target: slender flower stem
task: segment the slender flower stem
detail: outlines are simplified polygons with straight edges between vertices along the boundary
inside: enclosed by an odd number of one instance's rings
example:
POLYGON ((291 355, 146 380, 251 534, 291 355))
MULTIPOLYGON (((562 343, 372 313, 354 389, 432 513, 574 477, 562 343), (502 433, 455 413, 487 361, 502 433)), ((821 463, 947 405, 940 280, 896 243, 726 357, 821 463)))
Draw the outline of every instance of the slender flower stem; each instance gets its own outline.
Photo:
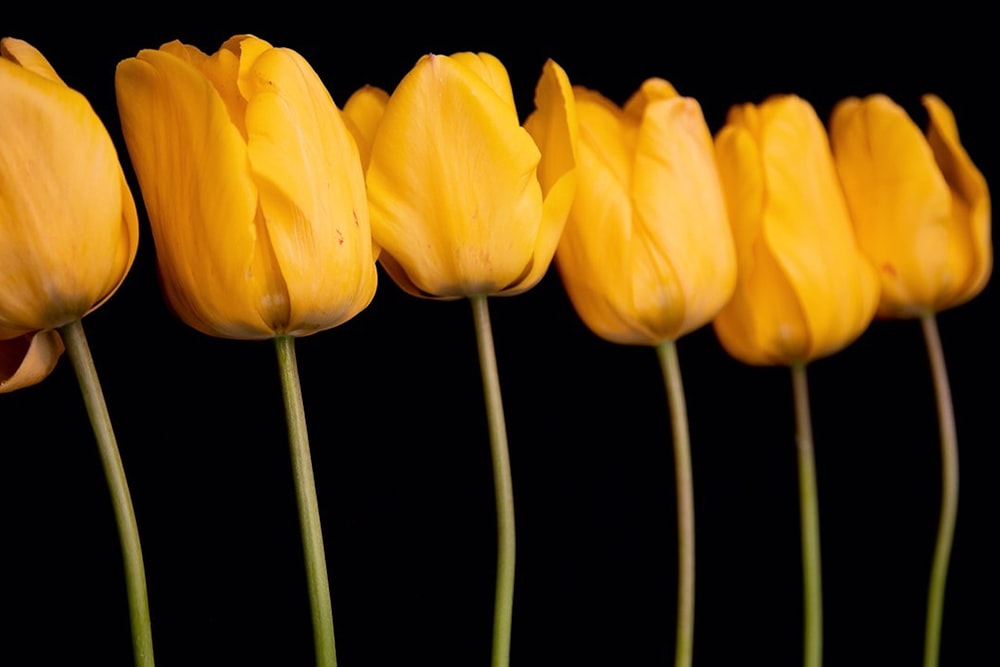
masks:
POLYGON ((154 663, 151 626, 143 560, 136 520, 124 470, 104 396, 81 321, 77 320, 58 328, 77 377, 94 432, 112 499, 123 554, 135 663, 139 667, 152 667, 154 663))
POLYGON ((675 654, 675 667, 690 667, 692 661, 694 614, 695 541, 693 488, 689 433, 685 397, 675 341, 667 340, 656 346, 663 374, 669 403, 673 436, 677 505, 679 583, 675 654))
POLYGON ((952 401, 943 351, 935 317, 932 313, 921 316, 921 323, 928 351, 935 389, 941 444, 942 470, 942 493, 938 532, 930 581, 926 621, 924 667, 938 667, 945 587, 957 516, 959 479, 957 438, 952 401))
POLYGON ((820 667, 822 660, 822 616, 819 524, 813 439, 805 364, 795 364, 791 366, 796 424, 796 440, 798 457, 801 528, 804 588, 804 667, 820 667))
POLYGON ((319 667, 336 667, 336 660, 332 607, 317 497, 300 383, 294 345, 294 336, 276 336, 275 340, 288 428, 292 465, 303 544, 313 627, 316 662, 319 667))
POLYGON ((498 534, 497 570, 493 630, 492 667, 505 667, 509 664, 513 603, 515 562, 515 538, 513 488, 503 408, 494 346, 486 296, 479 295, 470 297, 473 313, 489 428, 491 453, 493 468, 498 534))

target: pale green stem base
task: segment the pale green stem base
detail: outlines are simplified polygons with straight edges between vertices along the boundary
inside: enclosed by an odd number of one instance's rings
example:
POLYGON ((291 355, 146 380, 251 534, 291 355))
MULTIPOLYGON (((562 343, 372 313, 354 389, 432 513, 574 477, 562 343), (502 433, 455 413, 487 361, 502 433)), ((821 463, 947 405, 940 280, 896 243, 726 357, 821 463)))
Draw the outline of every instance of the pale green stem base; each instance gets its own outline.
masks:
POLYGON ((303 544, 314 637, 316 664, 321 667, 336 667, 336 659, 332 607, 315 483, 309 446, 305 415, 294 345, 295 338, 289 336, 276 336, 275 341, 280 371, 282 391, 286 413, 293 472, 303 544))
POLYGON ((958 447, 952 400, 942 346, 934 314, 927 314, 920 318, 929 356, 935 390, 941 442, 942 476, 942 493, 938 532, 930 580, 926 621, 924 667, 937 667, 939 660, 942 621, 946 582, 957 516, 959 476, 958 467, 958 447))
POLYGON ((515 539, 513 489, 506 431, 494 345, 486 296, 470 296, 472 306, 489 428, 491 453, 493 467, 498 534, 497 570, 493 628, 492 667, 507 667, 509 663, 513 604, 515 561, 515 539))
POLYGON ((693 644, 695 556, 694 504, 689 432, 686 405, 680 368, 675 342, 669 340, 658 344, 657 349, 668 397, 672 428, 676 484, 678 540, 678 600, 675 655, 675 667, 690 667, 692 662, 693 644))
POLYGON ((77 377, 98 445, 103 467, 111 495, 123 553, 135 664, 142 667, 152 667, 154 663, 151 626, 143 560, 136 520, 124 470, 103 393, 81 321, 77 320, 58 329, 77 377))
POLYGON ((804 588, 804 667, 819 667, 822 663, 822 609, 818 507, 812 430, 805 363, 791 366, 796 424, 796 441, 798 457, 802 551, 804 588))

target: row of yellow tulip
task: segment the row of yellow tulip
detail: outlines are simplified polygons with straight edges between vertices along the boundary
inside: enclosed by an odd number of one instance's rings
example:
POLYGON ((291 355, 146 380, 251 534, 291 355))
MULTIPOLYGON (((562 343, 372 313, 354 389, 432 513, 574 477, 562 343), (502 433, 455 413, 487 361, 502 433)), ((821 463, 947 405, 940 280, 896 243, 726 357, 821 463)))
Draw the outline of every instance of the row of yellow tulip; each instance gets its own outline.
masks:
MULTIPOLYGON (((253 37, 236 36, 211 56, 177 41, 121 62, 115 76, 122 127, 153 232, 166 298, 186 324, 211 335, 240 338, 304 335, 342 324, 367 306, 376 290, 376 260, 407 293, 434 298, 520 293, 538 282, 554 257, 575 309, 594 332, 614 342, 644 344, 674 339, 712 320, 726 350, 747 363, 786 364, 828 355, 857 337, 874 315, 908 316, 941 310, 970 299, 983 288, 991 272, 990 205, 986 183, 961 146, 952 113, 936 96, 925 97, 931 121, 926 138, 900 108, 883 96, 844 100, 832 113, 829 136, 807 101, 788 95, 734 108, 713 142, 697 101, 680 96, 666 80, 650 79, 621 107, 594 91, 573 86, 557 63, 547 62, 536 90, 536 108, 521 127, 505 67, 488 53, 422 57, 392 93, 366 86, 338 110, 317 75, 297 53, 253 37)), ((40 53, 22 40, 3 40, 3 216, 0 231, 0 317, 5 391, 40 380, 54 366, 60 343, 50 330, 84 315, 111 296, 131 266, 138 238, 136 210, 111 140, 84 97, 67 87, 40 53)))

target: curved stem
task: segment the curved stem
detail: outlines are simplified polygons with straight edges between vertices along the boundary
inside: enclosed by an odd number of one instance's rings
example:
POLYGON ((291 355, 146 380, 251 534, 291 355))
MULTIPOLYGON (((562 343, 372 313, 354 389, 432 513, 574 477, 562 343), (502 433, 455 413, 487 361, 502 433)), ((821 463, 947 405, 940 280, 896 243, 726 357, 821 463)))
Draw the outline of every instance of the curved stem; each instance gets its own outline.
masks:
POLYGON ((679 585, 675 653, 675 667, 691 667, 693 647, 695 558, 694 504, 689 432, 686 405, 681 374, 675 342, 667 339, 656 347, 664 378, 668 397, 673 435, 677 505, 679 585))
POLYGON ((921 323, 928 351, 935 389, 941 444, 942 470, 942 496, 937 539, 931 573, 926 620, 924 667, 937 667, 939 659, 942 620, 946 581, 957 516, 959 478, 957 437, 951 395, 942 346, 934 314, 928 314, 921 317, 921 323))
POLYGON ((506 431, 497 365, 486 296, 478 295, 470 297, 472 306, 489 428, 497 516, 498 538, 497 570, 493 628, 492 667, 505 667, 509 664, 513 603, 515 560, 515 539, 513 490, 506 431))
POLYGON ((316 664, 322 667, 336 667, 336 662, 332 607, 317 497, 300 383, 294 346, 294 337, 278 335, 275 339, 288 429, 293 472, 303 544, 314 637, 316 664))
POLYGON ((796 439, 798 458, 801 528, 804 588, 804 666, 809 667, 820 667, 822 660, 822 611, 818 507, 812 430, 805 363, 791 365, 796 423, 796 439))
POLYGON ((115 513, 123 555, 135 662, 137 666, 152 667, 154 663, 151 626, 144 566, 136 519, 124 470, 104 396, 81 321, 77 320, 58 328, 65 343, 66 350, 77 377, 97 442, 115 513))

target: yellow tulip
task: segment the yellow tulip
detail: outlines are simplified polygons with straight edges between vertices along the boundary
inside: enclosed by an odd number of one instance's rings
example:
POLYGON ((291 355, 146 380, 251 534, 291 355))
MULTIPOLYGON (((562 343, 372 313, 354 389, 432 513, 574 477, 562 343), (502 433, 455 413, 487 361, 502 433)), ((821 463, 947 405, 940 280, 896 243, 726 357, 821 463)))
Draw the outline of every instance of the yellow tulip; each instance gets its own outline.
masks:
POLYGON ((375 292, 377 279, 361 160, 355 142, 341 114, 317 74, 299 54, 249 35, 236 35, 211 56, 177 40, 120 62, 115 81, 123 132, 152 227, 161 279, 169 304, 184 322, 205 334, 244 339, 307 335, 342 324, 368 306, 375 292))
POLYGON ((697 101, 680 96, 666 80, 649 78, 621 109, 597 92, 576 86, 574 90, 580 129, 578 190, 556 254, 556 264, 571 301, 583 321, 595 334, 616 343, 653 345, 679 337, 711 321, 733 293, 736 276, 736 257, 715 161, 712 138, 697 101))
POLYGON ((952 111, 936 96, 926 95, 922 100, 930 116, 926 138, 902 108, 882 94, 863 98, 847 98, 836 105, 831 117, 830 134, 836 167, 841 179, 861 249, 869 256, 879 273, 883 289, 878 314, 889 317, 914 317, 936 312, 964 303, 981 292, 990 277, 992 265, 990 194, 984 178, 962 146, 952 111))
POLYGON ((66 85, 39 51, 22 40, 7 38, 0 40, 0 332, 0 339, 10 340, 17 336, 58 327, 77 320, 103 303, 116 291, 130 269, 138 246, 138 224, 135 204, 110 135, 84 96, 66 85))
POLYGON ((544 275, 555 252, 575 190, 576 117, 570 84, 564 71, 551 60, 546 63, 536 89, 536 110, 528 122, 548 126, 547 141, 540 147, 519 122, 508 74, 499 60, 489 54, 459 53, 450 56, 426 55, 404 77, 384 105, 370 104, 358 111, 357 125, 377 128, 373 135, 367 182, 374 240, 381 249, 380 261, 401 289, 420 297, 447 299, 478 295, 515 295, 534 286, 544 275))
POLYGON ((729 354, 747 363, 765 365, 796 365, 836 352, 857 338, 870 325, 879 299, 879 282, 875 270, 859 250, 833 162, 827 134, 811 105, 797 96, 773 96, 758 106, 748 104, 731 108, 726 123, 715 139, 718 163, 737 252, 738 276, 734 296, 714 321, 716 333, 729 354))

